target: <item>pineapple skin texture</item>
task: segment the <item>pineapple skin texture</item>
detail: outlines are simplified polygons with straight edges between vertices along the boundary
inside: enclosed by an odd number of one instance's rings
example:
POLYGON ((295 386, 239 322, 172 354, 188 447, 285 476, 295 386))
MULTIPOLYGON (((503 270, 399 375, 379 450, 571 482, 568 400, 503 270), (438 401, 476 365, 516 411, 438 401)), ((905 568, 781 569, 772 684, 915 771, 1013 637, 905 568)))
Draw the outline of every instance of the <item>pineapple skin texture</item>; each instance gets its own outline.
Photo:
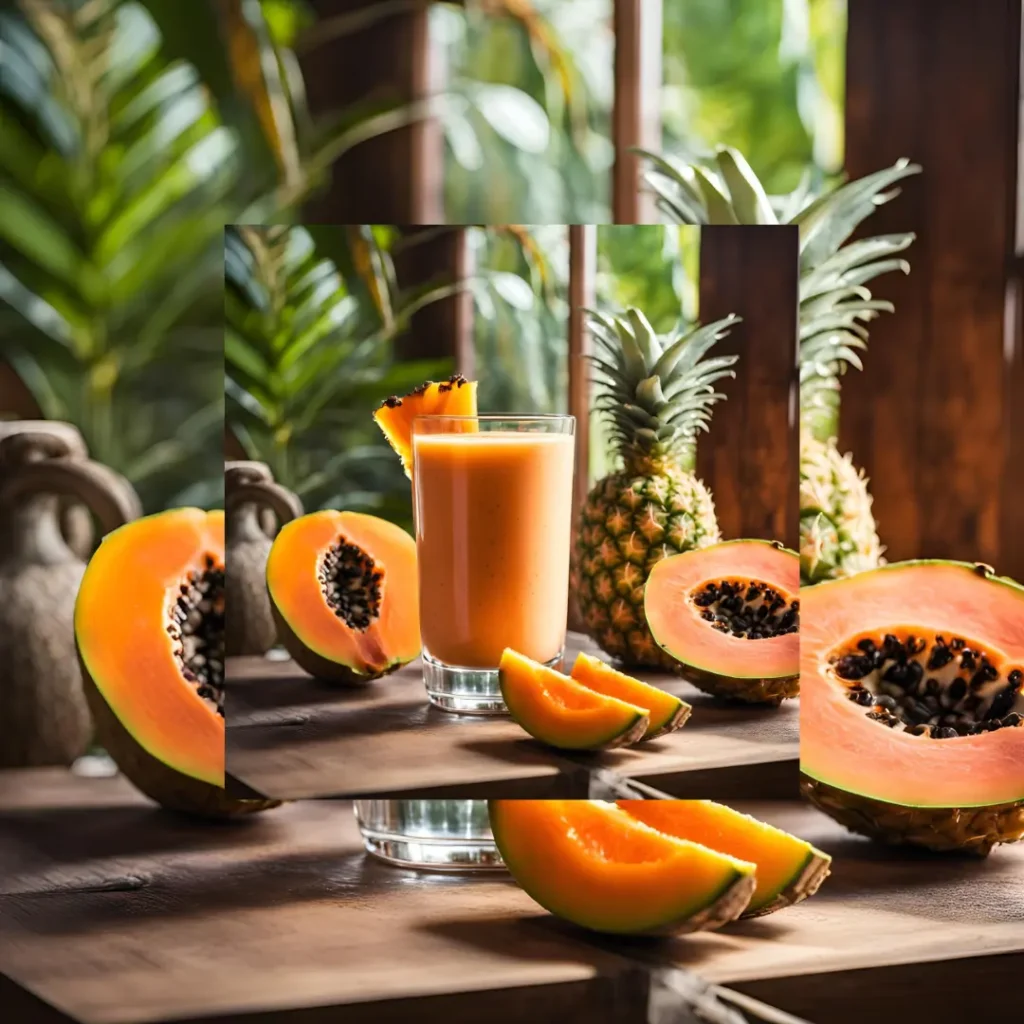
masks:
POLYGON ((677 671, 679 663, 659 647, 648 629, 644 608, 644 585, 653 566, 664 557, 718 543, 721 539, 711 493, 705 485, 691 473, 671 466, 638 475, 624 470, 605 477, 595 484, 580 512, 574 545, 570 579, 572 591, 589 635, 607 653, 627 666, 677 671))
POLYGON ((801 582, 806 585, 847 577, 885 564, 871 508, 872 501, 864 474, 855 467, 850 456, 840 453, 834 440, 820 441, 804 431, 800 443, 800 548, 801 582))

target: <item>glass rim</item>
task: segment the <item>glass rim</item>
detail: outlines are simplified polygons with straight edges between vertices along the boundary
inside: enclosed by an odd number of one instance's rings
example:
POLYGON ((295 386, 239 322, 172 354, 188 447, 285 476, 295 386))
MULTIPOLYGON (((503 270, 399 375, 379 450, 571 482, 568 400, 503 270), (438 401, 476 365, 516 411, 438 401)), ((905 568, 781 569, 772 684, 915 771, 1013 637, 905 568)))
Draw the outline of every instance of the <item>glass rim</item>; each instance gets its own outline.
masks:
POLYGON ((576 417, 572 414, 565 413, 561 414, 545 413, 531 414, 490 414, 420 414, 412 418, 412 424, 414 428, 417 423, 448 421, 457 422, 482 421, 487 422, 517 422, 521 423, 570 422, 575 423, 576 417))

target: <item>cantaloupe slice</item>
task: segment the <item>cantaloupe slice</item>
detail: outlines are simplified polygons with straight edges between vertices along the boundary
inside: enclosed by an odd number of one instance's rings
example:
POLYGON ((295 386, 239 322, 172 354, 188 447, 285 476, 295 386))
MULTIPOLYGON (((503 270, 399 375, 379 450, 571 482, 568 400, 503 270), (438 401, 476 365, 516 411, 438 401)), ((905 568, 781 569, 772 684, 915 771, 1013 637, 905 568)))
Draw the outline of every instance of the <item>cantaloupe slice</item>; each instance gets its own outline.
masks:
POLYGON ((646 710, 615 698, 603 696, 575 682, 565 675, 532 660, 510 649, 505 649, 499 665, 499 679, 502 695, 511 717, 531 736, 555 748, 570 750, 590 750, 607 749, 636 742, 646 731, 649 720, 646 710))
POLYGON ((816 892, 830 871, 831 857, 801 839, 722 804, 707 800, 621 800, 618 806, 637 819, 663 833, 698 843, 756 865, 757 885, 743 917, 761 916, 800 902, 816 892))
POLYGON ((645 709, 649 715, 649 723, 643 738, 645 742, 682 727, 688 719, 692 711, 691 705, 659 688, 643 682, 616 670, 602 660, 581 652, 577 657, 571 672, 572 679, 592 690, 607 696, 616 698, 645 709))
POLYGON ((412 433, 414 420, 420 416, 477 416, 477 383, 466 379, 460 375, 453 375, 448 381, 437 383, 428 380, 406 396, 390 396, 374 413, 374 418, 388 441, 400 457, 407 476, 412 477, 413 455, 412 433))
POLYGON ((598 801, 492 800, 489 807, 492 830, 503 861, 518 884, 536 902, 555 915, 594 931, 623 934, 696 931, 717 928, 741 915, 755 887, 754 865, 696 844, 659 833, 616 806, 598 801))

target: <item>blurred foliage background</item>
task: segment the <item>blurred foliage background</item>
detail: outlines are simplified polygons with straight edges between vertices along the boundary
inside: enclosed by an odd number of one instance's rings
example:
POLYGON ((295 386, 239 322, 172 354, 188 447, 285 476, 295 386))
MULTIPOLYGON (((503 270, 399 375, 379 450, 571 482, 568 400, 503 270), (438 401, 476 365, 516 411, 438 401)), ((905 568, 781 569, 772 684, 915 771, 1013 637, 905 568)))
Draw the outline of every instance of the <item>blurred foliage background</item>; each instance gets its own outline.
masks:
MULTIPOLYGON (((339 410, 339 391, 324 403, 323 435, 294 450, 280 439, 303 426, 298 383, 315 380, 325 391, 344 382, 364 409, 426 368, 394 365, 391 341, 403 324, 405 304, 425 297, 389 294, 390 312, 368 295, 369 279, 352 277, 343 238, 231 234, 224 243, 224 223, 291 223, 332 162, 350 146, 420 115, 399 106, 337 110, 313 120, 306 106, 297 53, 319 28, 305 0, 3 0, 0 10, 0 357, 14 367, 46 417, 70 420, 81 429, 93 455, 128 476, 149 511, 186 503, 212 507, 222 502, 223 259, 233 253, 227 276, 248 313, 231 326, 229 406, 250 451, 267 451, 277 473, 308 488, 306 503, 344 502, 402 517, 392 470, 375 468, 376 443, 339 410), (267 345, 285 329, 267 322, 268 285, 258 277, 274 265, 275 285, 301 313, 302 338, 286 366, 246 364, 237 342, 267 345), (344 462, 344 494, 323 473, 327 451, 344 462), (311 303, 325 303, 328 323, 310 326, 311 303)), ((446 219, 456 223, 557 225, 609 221, 613 46, 610 0, 473 0, 464 7, 435 3, 430 27, 442 73, 446 219)), ((791 188, 806 166, 825 176, 840 170, 845 0, 674 0, 664 4, 664 150, 696 155, 723 141, 740 147, 771 190, 791 188)), ((563 227, 472 231, 476 346, 484 407, 555 412, 566 407, 567 240, 563 227)), ((660 331, 695 314, 695 253, 674 229, 651 228, 632 234, 601 229, 598 288, 604 301, 642 305, 660 331)), ((378 247, 383 275, 393 238, 379 228, 360 243, 378 247)))
POLYGON ((406 393, 422 381, 450 375, 454 368, 448 361, 395 361, 392 342, 419 308, 458 291, 459 285, 438 280, 413 292, 399 292, 393 262, 394 251, 403 241, 392 226, 282 226, 230 226, 225 235, 225 332, 224 337, 226 424, 251 458, 268 463, 278 482, 299 494, 306 509, 337 508, 374 513, 411 527, 409 480, 369 414, 388 395, 406 393))
MULTIPOLYGON (((479 0, 464 7, 435 6, 432 30, 442 52, 445 77, 456 99, 444 117, 447 148, 445 175, 447 220, 457 223, 606 223, 611 219, 610 200, 614 38, 611 30, 612 0, 479 0)), ((815 178, 838 174, 843 162, 843 100, 846 0, 667 0, 663 5, 662 150, 695 158, 724 143, 740 148, 771 192, 793 189, 807 167, 815 178)))

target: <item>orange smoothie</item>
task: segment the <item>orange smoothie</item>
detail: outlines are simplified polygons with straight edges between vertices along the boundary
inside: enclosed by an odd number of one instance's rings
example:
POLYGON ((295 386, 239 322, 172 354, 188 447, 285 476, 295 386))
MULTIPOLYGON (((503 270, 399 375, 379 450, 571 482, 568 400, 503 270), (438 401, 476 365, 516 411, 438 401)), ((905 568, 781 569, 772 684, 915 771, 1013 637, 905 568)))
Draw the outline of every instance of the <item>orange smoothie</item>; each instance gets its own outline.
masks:
POLYGON ((570 434, 497 431, 425 434, 414 436, 416 526, 419 564, 421 631, 424 646, 434 658, 453 666, 496 669, 505 646, 544 662, 558 656, 564 644, 567 613, 574 439, 570 434))

